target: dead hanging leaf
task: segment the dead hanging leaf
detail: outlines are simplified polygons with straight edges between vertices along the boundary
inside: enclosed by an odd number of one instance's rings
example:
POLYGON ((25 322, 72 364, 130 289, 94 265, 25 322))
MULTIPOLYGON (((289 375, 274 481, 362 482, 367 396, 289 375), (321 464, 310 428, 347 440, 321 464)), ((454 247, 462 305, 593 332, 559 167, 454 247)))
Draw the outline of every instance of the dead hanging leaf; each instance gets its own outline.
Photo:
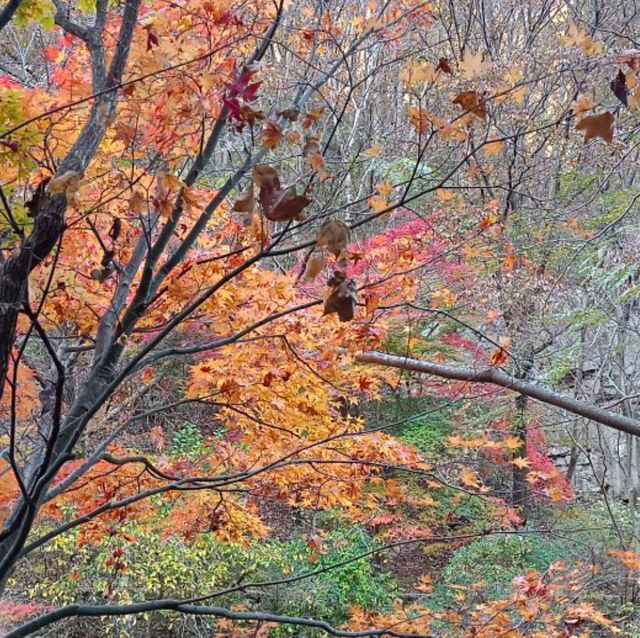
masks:
POLYGON ((274 193, 273 204, 268 207, 263 207, 264 215, 272 221, 278 221, 301 220, 304 218, 303 213, 303 209, 310 204, 312 200, 303 195, 297 195, 295 187, 292 185, 281 191, 274 193))
POLYGON ((305 138, 305 145, 303 149, 303 156, 305 157, 311 168, 319 174, 320 179, 324 181, 328 176, 325 169, 325 163, 322 154, 322 148, 320 142, 320 137, 316 135, 310 135, 305 138))
POLYGON ((119 140, 129 144, 135 139, 136 135, 136 130, 134 127, 127 124, 121 121, 116 124, 116 131, 115 140, 119 140))
POLYGON ((309 283, 314 280, 317 275, 321 272, 324 266, 324 259, 321 253, 315 253, 310 256, 307 262, 305 270, 302 278, 304 283, 309 283))
POLYGON ((278 115, 291 122, 297 121, 299 114, 298 110, 292 109, 286 109, 277 113, 278 115))
POLYGON ((316 135, 310 135, 305 138, 305 145, 303 151, 303 156, 307 157, 314 154, 322 154, 322 149, 320 143, 320 137, 316 135))
POLYGON ((453 71, 447 58, 443 57, 440 57, 438 62, 437 69, 438 69, 443 72, 450 75, 453 75, 453 71))
POLYGON ((50 180, 46 188, 46 192, 49 194, 59 194, 64 193, 67 198, 71 198, 77 191, 80 185, 81 180, 83 176, 80 172, 70 170, 61 175, 50 180))
POLYGON ((257 121, 261 121, 265 119, 265 113, 261 110, 256 110, 252 109, 249 105, 243 105, 239 111, 241 120, 250 124, 252 124, 257 121))
POLYGON ((467 91, 463 91, 454 98, 453 103, 460 105, 463 110, 467 112, 472 113, 481 119, 485 119, 487 114, 486 105, 480 99, 477 92, 473 90, 469 90, 467 91))
POLYGON ((507 351, 501 347, 495 349, 492 353, 490 359, 491 365, 497 367, 503 365, 507 361, 508 355, 507 351))
POLYGON ((282 138, 282 130, 279 124, 272 121, 267 121, 259 136, 261 143, 264 147, 272 149, 276 148, 282 138))
POLYGON ((318 153, 315 153, 308 156, 307 159, 309 165, 314 171, 318 173, 321 181, 325 181, 329 177, 325 169, 325 164, 324 159, 322 155, 318 153))
POLYGON ((232 210, 235 212, 252 212, 254 208, 255 204, 253 184, 250 184, 248 188, 239 193, 233 206, 232 210))
POLYGON ((323 223, 318 231, 316 240, 319 247, 325 247, 338 258, 346 249, 351 237, 351 232, 348 226, 340 220, 328 220, 323 223))
POLYGON ((509 348, 511 341, 510 337, 500 337, 499 343, 499 347, 495 349, 492 353, 490 361, 493 366, 499 366, 503 364, 507 361, 508 356, 508 352, 507 348, 509 348))
POLYGON ((410 85, 414 85, 422 83, 428 83, 435 80, 437 68, 435 71, 432 66, 424 61, 420 62, 413 61, 406 64, 400 72, 399 79, 403 82, 410 85))
POLYGON ((290 130, 285 133, 285 139, 289 144, 294 145, 300 143, 302 137, 299 131, 294 130, 290 130))
POLYGON ((302 123, 302 127, 305 129, 309 128, 314 122, 318 121, 325 111, 324 107, 319 107, 319 108, 311 110, 305 113, 302 123))
POLYGON ((353 320, 355 313, 355 308, 357 301, 357 297, 355 284, 352 279, 347 279, 345 274, 340 271, 336 271, 328 283, 333 288, 325 302, 323 315, 337 314, 341 322, 345 322, 353 320))
POLYGON ((500 155, 504 150, 504 145, 503 141, 499 140, 493 140, 485 143, 482 149, 485 155, 491 156, 500 155))
POLYGON ((583 118, 586 113, 594 107, 594 103, 592 99, 588 96, 584 95, 578 95, 575 100, 573 100, 570 106, 572 111, 578 120, 583 118))
POLYGON ((581 121, 576 124, 575 130, 584 131, 584 143, 586 143, 591 139, 599 137, 609 144, 612 142, 613 136, 614 115, 607 111, 597 115, 586 116, 581 121))
POLYGON ((265 186, 269 186, 277 190, 280 190, 280 180, 277 171, 268 165, 261 164, 254 166, 252 173, 253 179, 256 185, 261 188, 265 186))
POLYGON ((617 74, 615 78, 611 81, 610 86, 611 89, 614 94, 620 101, 623 105, 628 106, 628 91, 626 77, 622 69, 619 69, 617 74))
POLYGON ((281 188, 280 181, 277 171, 268 165, 256 165, 253 169, 253 177, 255 184, 260 188, 259 201, 264 211, 272 208, 276 197, 281 188))

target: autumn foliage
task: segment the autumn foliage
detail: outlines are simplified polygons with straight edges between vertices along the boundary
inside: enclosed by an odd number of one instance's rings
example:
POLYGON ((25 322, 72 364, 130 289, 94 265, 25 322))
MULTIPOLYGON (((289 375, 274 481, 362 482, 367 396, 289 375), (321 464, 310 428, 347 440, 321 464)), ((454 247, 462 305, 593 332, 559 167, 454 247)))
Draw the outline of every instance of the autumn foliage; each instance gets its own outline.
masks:
MULTIPOLYGON (((590 29, 585 9, 552 9, 534 2, 542 17, 505 49, 480 34, 473 1, 458 8, 405 0, 331 3, 320 2, 97 0, 39 2, 23 0, 0 33, 9 68, 0 65, 0 388, 0 626, 12 636, 29 635, 68 617, 82 634, 82 617, 171 613, 206 617, 211 636, 280 636, 288 629, 348 636, 584 636, 620 632, 618 620, 594 595, 600 568, 593 560, 550 560, 538 571, 525 564, 508 577, 461 585, 442 577, 447 558, 486 539, 583 533, 555 523, 577 503, 572 471, 559 465, 554 450, 570 442, 577 459, 583 440, 556 428, 562 418, 527 398, 528 385, 565 385, 577 347, 572 335, 593 329, 592 316, 566 321, 565 306, 583 304, 577 286, 588 277, 575 261, 634 211, 632 200, 617 208, 619 218, 589 219, 554 209, 574 175, 591 159, 599 171, 617 172, 634 142, 631 121, 640 105, 640 52, 620 45, 616 29, 590 29), (378 604, 340 588, 341 616, 296 612, 269 597, 274 589, 375 559, 371 574, 405 550, 420 554, 388 567, 405 586, 378 604), (215 574, 215 589, 160 595, 150 577, 148 592, 127 589, 135 547, 150 542, 162 551, 229 553, 215 574), (431 375, 357 361, 366 352, 390 353, 433 363, 431 375), (277 542, 291 542, 309 569, 273 563, 277 542), (367 550, 342 556, 351 536, 337 538, 344 526, 373 539, 367 550), (505 371, 522 384, 516 396, 492 381, 491 371, 505 371), (71 556, 67 572, 50 578, 46 556, 71 556), (546 62, 558 47, 570 62, 546 62), (247 573, 233 573, 242 554, 247 573), (85 586, 91 590, 86 599, 73 599, 85 586)), ((625 588, 635 588, 636 548, 620 542, 605 558, 625 588)), ((617 404, 594 399, 593 421, 632 435, 635 421, 606 420, 617 404)), ((634 299, 635 275, 630 273, 625 294, 634 299)), ((159 615, 166 635, 181 634, 159 615)), ((179 578, 162 575, 169 592, 179 578)))

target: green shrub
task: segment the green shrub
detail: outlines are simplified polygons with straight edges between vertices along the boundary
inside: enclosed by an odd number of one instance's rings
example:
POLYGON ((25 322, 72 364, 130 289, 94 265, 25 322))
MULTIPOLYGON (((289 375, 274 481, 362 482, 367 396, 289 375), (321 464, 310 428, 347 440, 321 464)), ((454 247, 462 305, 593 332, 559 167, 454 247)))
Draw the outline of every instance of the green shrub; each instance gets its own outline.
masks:
MULTIPOLYGON (((321 575, 262 589, 257 588, 214 599, 218 606, 248 605, 252 609, 299 616, 319 617, 337 625, 347 620, 350 606, 357 605, 369 610, 388 608, 398 588, 390 575, 379 572, 370 558, 354 561, 335 569, 330 567, 375 548, 374 540, 360 527, 343 525, 326 536, 316 550, 304 539, 259 542, 248 545, 220 543, 210 534, 202 534, 194 542, 186 543, 175 537, 161 539, 158 533, 130 524, 125 529, 136 540, 128 542, 116 537, 105 538, 93 546, 77 547, 75 532, 60 536, 38 555, 34 555, 34 563, 37 567, 30 582, 13 583, 12 592, 18 598, 46 601, 56 606, 78 602, 95 604, 114 603, 123 604, 158 598, 185 598, 201 596, 224 589, 241 579, 245 583, 278 580, 328 567, 321 575), (125 570, 115 570, 110 558, 116 549, 121 550, 125 570)), ((154 632, 175 631, 195 620, 164 612, 144 616, 103 619, 98 636, 143 636, 152 623, 154 632)), ((274 635, 308 635, 314 631, 285 626, 272 629, 274 635)), ((87 635, 84 621, 78 621, 68 636, 87 635)), ((215 619, 197 620, 209 633, 214 629, 215 619)))

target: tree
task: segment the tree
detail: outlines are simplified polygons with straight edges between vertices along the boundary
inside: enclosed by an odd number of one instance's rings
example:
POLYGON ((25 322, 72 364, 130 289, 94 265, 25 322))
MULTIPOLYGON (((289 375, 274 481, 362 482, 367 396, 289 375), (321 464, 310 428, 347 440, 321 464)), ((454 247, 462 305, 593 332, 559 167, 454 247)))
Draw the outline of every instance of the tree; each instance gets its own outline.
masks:
MULTIPOLYGON (((536 409, 484 385, 494 384, 636 437, 640 428, 625 384, 628 362, 620 361, 618 384, 630 409, 621 414, 592 396, 573 396, 540 387, 539 378, 560 386, 578 326, 583 342, 600 342, 590 315, 576 316, 592 291, 580 255, 595 262, 622 225, 631 232, 636 194, 621 194, 613 218, 592 213, 576 218, 634 161, 633 122, 639 56, 620 47, 633 20, 582 5, 564 9, 542 0, 524 8, 507 0, 493 13, 473 2, 438 8, 424 2, 210 2, 58 2, 9 4, 0 16, 30 21, 19 33, 39 33, 40 46, 29 49, 18 36, 10 45, 1 98, 3 241, 0 265, 0 379, 5 464, 0 477, 0 592, 36 551, 73 531, 81 547, 111 536, 132 544, 126 521, 138 520, 165 538, 210 534, 226 544, 262 538, 271 533, 260 512, 261 499, 274 498, 307 511, 341 508, 352 521, 391 521, 399 503, 432 513, 439 489, 454 489, 489 503, 492 533, 514 533, 527 517, 529 490, 555 502, 567 496, 558 472, 539 449, 529 453, 541 434, 536 409), (479 436, 450 436, 451 449, 493 456, 513 473, 512 499, 492 498, 481 471, 461 458, 439 466, 359 413, 358 405, 403 390, 393 369, 371 368, 370 362, 468 383, 461 387, 409 379, 406 392, 435 393, 476 407, 499 402, 499 412, 481 422, 479 436), (169 434, 190 420, 203 444, 167 455, 169 434), (404 471, 429 482, 419 498, 398 480, 404 471), (585 163, 599 175, 577 194, 570 191, 585 163), (558 316, 570 290, 573 316, 558 316), (630 141, 613 140, 613 123, 630 141), (567 60, 550 55, 560 42, 567 60), (557 237, 576 250, 554 246, 557 237)), ((368 619, 355 614, 347 630, 317 619, 211 605, 211 599, 260 587, 240 583, 193 598, 114 603, 110 584, 104 605, 66 605, 15 628, 9 635, 28 635, 65 617, 138 614, 157 609, 243 621, 315 627, 336 635, 421 635, 435 629, 430 623, 394 633, 403 610, 368 619)), ((556 568, 538 577, 522 577, 510 598, 491 603, 500 620, 486 624, 486 636, 503 635, 513 620, 499 614, 513 604, 538 623, 538 598, 553 601, 556 611, 543 621, 555 629, 570 619, 610 627, 611 621, 586 603, 579 609, 565 605, 563 588, 549 585, 556 568)), ((606 312, 621 330, 620 341, 633 340, 633 302, 615 298, 606 312)), ((391 545, 449 539, 403 519, 391 545)), ((621 256, 625 298, 633 299, 636 281, 629 254, 621 256)), ((483 624, 486 611, 471 606, 454 630, 462 635, 466 618, 483 624)), ((119 545, 108 558, 116 574, 127 570, 119 545)), ((309 545, 317 554, 322 543, 312 534, 309 545)))

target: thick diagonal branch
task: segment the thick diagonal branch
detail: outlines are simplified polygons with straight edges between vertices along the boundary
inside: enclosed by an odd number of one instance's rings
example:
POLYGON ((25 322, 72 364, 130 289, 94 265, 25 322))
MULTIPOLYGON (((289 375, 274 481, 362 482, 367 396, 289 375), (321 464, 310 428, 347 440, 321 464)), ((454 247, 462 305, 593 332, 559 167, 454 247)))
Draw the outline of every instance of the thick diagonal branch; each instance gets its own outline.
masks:
POLYGON ((358 363, 376 364, 436 376, 441 378, 476 383, 488 383, 514 391, 546 404, 554 406, 614 429, 640 437, 640 421, 592 404, 516 378, 494 367, 490 367, 478 369, 445 365, 409 358, 391 355, 379 352, 367 352, 355 356, 358 363))

